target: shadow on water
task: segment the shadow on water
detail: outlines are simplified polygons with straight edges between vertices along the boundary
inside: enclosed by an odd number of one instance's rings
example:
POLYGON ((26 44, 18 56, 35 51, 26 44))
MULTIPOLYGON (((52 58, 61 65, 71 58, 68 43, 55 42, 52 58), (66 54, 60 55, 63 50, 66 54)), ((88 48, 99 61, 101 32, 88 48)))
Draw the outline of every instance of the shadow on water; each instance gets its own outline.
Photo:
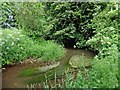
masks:
POLYGON ((70 67, 69 63, 68 65, 70 58, 74 55, 84 55, 84 56, 92 61, 92 57, 93 58, 95 54, 94 53, 87 50, 81 49, 66 49, 66 53, 65 53, 64 57, 59 60, 60 61, 60 65, 58 67, 51 69, 46 72, 41 73, 37 72, 38 73, 34 72, 36 68, 41 67, 39 66, 43 66, 41 65, 45 63, 41 62, 37 63, 29 64, 31 63, 26 64, 22 64, 18 65, 20 64, 14 66, 8 67, 6 69, 3 73, 3 88, 21 88, 21 87, 25 88, 27 84, 36 83, 40 83, 46 80, 46 77, 44 76, 47 76, 47 78, 52 79, 54 79, 55 73, 57 77, 60 78, 61 78, 61 77, 65 72, 68 67, 70 67))

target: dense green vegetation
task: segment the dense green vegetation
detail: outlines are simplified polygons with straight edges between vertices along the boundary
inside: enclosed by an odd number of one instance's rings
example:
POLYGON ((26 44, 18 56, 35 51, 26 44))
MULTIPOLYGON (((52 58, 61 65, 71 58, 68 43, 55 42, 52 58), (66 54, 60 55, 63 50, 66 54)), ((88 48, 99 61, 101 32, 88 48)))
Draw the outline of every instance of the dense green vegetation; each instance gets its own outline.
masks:
POLYGON ((2 63, 3 65, 10 64, 20 61, 24 60, 23 59, 35 57, 33 58, 42 58, 44 60, 56 60, 60 58, 64 54, 64 50, 61 46, 56 44, 51 41, 46 41, 42 40, 42 39, 38 41, 34 40, 34 41, 27 36, 22 33, 22 30, 12 29, 5 29, 3 30, 2 39, 1 37, 2 42, 0 44, 2 47, 2 52, 1 50, 2 56, 2 63))
POLYGON ((49 29, 49 25, 48 25, 44 15, 45 15, 44 8, 43 10, 44 6, 43 7, 42 3, 33 3, 25 2, 27 3, 23 3, 17 4, 17 7, 19 7, 19 10, 16 11, 16 17, 15 15, 18 24, 20 27, 18 28, 23 28, 27 35, 31 37, 37 38, 44 37, 44 34, 45 36, 48 29, 49 29))
POLYGON ((107 87, 111 88, 114 87, 118 87, 118 20, 117 22, 118 14, 118 5, 116 4, 110 3, 112 4, 108 4, 107 6, 101 13, 94 17, 94 19, 92 21, 92 28, 93 28, 97 29, 95 31, 96 34, 90 39, 87 42, 90 46, 96 50, 100 51, 99 52, 97 56, 96 55, 93 62, 93 66, 89 73, 89 81, 87 82, 91 82, 89 86, 90 87, 107 87))
POLYGON ((4 19, 1 20, 1 22, 2 28, 9 27, 4 25, 4 23, 7 23, 12 26, 11 23, 14 22, 14 27, 19 28, 17 29, 11 30, 5 29, 1 29, 2 33, 3 31, 1 46, 2 44, 2 59, 3 65, 12 63, 14 62, 23 60, 30 57, 43 58, 43 60, 56 60, 61 57, 62 57, 64 53, 64 49, 61 46, 66 47, 70 46, 76 48, 84 48, 82 47, 98 52, 96 56, 94 57, 92 67, 89 71, 86 71, 86 75, 84 76, 80 71, 75 81, 74 79, 73 81, 72 77, 68 77, 65 81, 65 86, 61 86, 61 87, 72 88, 98 88, 96 87, 103 88, 114 88, 118 87, 118 54, 119 54, 118 50, 120 50, 118 47, 118 25, 119 27, 118 20, 118 4, 116 3, 103 3, 75 2, 67 3, 69 2, 60 3, 50 2, 48 3, 3 3, 1 7, 2 7, 4 19), (9 16, 8 12, 15 18, 11 21, 10 21, 8 16, 9 16), (5 9, 8 7, 9 11, 5 9), (60 44, 62 45, 57 45, 60 44))
POLYGON ((95 30, 87 26, 91 23, 91 20, 96 12, 98 13, 103 10, 103 9, 106 5, 106 3, 100 4, 98 5, 100 9, 98 10, 95 8, 97 7, 96 4, 90 3, 78 3, 74 2, 70 3, 63 3, 57 2, 59 3, 33 3, 24 3, 17 6, 20 8, 20 9, 16 11, 16 16, 15 16, 17 21, 21 27, 22 28, 26 31, 28 35, 37 38, 42 37, 46 39, 47 40, 54 40, 58 43, 62 44, 66 46, 70 44, 73 46, 79 47, 79 48, 84 47, 87 45, 85 44, 88 39, 94 35, 93 31, 95 30), (79 9, 80 8, 82 9, 79 9))
POLYGON ((106 3, 101 3, 97 5, 93 3, 85 2, 78 3, 74 2, 70 3, 47 3, 47 5, 46 9, 47 13, 50 17, 48 20, 53 26, 50 31, 50 32, 47 36, 47 38, 53 39, 60 43, 60 42, 67 46, 67 45, 72 44, 72 45, 77 47, 80 48, 86 47, 86 41, 95 34, 92 32, 95 30, 89 27, 88 26, 93 18, 95 13, 97 12, 98 14, 106 5, 106 3), (99 7, 99 10, 97 10, 97 7, 99 7))
POLYGON ((86 42, 92 46, 90 47, 92 47, 99 51, 99 55, 94 58, 94 64, 92 70, 90 72, 92 82, 93 81, 97 83, 92 84, 92 86, 97 87, 118 87, 118 20, 117 22, 118 15, 118 6, 119 5, 111 3, 113 4, 108 4, 106 8, 105 8, 103 12, 102 12, 93 19, 92 23, 92 27, 96 29, 96 34, 91 39, 86 42), (93 78, 97 78, 96 80, 93 78))

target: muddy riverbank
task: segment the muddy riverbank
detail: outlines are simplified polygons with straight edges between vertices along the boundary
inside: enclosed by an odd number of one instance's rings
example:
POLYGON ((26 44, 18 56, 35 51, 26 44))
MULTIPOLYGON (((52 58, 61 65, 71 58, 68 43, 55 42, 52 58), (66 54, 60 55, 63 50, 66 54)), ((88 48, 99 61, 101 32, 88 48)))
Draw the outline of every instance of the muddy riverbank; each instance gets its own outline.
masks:
POLYGON ((7 67, 6 68, 2 73, 2 84, 3 82, 2 87, 5 88, 27 88, 27 85, 33 83, 40 83, 44 81, 45 81, 45 75, 52 80, 53 79, 55 74, 59 77, 60 77, 64 74, 65 70, 69 67, 68 63, 70 58, 74 55, 83 55, 87 58, 92 60, 92 58, 93 58, 95 54, 92 52, 87 50, 81 49, 66 49, 66 52, 64 57, 59 60, 60 61, 60 65, 57 67, 48 71, 43 73, 39 73, 35 74, 34 72, 34 68, 37 68, 42 66, 46 66, 50 64, 54 63, 54 61, 48 62, 44 62, 40 60, 39 61, 35 59, 28 59, 23 62, 23 63, 7 67))

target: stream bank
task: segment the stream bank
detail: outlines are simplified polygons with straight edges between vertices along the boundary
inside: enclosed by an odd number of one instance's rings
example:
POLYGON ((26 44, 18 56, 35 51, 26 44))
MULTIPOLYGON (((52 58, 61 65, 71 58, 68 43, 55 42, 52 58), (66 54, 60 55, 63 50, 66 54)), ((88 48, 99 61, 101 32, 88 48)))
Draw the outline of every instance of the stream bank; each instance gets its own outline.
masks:
POLYGON ((44 82, 46 78, 45 75, 52 80, 53 78, 54 80, 55 72, 58 79, 62 77, 61 76, 65 73, 66 69, 70 67, 69 62, 70 58, 74 55, 83 55, 88 59, 92 60, 92 58, 93 58, 95 54, 92 52, 87 50, 81 49, 66 49, 66 53, 65 53, 64 57, 57 61, 60 61, 60 65, 55 68, 52 69, 46 72, 40 73, 34 73, 34 68, 36 68, 48 65, 51 63, 55 63, 54 61, 48 62, 39 61, 35 59, 28 59, 23 62, 23 63, 12 66, 6 67, 6 68, 2 73, 2 80, 3 84, 2 87, 5 88, 27 88, 28 83, 29 84, 36 83, 40 83, 44 82), (32 61, 34 62, 31 62, 32 61))

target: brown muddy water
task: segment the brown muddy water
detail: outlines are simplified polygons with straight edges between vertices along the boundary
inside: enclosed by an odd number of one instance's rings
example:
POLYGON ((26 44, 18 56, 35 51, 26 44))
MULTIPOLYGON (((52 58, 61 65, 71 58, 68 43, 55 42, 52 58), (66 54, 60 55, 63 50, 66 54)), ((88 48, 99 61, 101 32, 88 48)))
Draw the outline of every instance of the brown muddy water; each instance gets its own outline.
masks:
POLYGON ((14 65, 12 66, 6 67, 6 69, 2 71, 2 88, 27 88, 27 84, 28 85, 35 83, 41 83, 45 81, 46 79, 46 77, 52 80, 52 78, 53 80, 55 75, 60 79, 65 72, 68 67, 69 69, 70 65, 68 63, 70 58, 74 55, 83 55, 84 53, 84 56, 92 61, 92 57, 93 58, 95 54, 92 52, 87 50, 81 49, 66 49, 66 53, 65 53, 64 57, 59 60, 60 61, 60 65, 59 66, 48 71, 43 73, 36 73, 34 72, 34 68, 38 68, 39 67, 48 65, 55 62, 51 61, 53 62, 44 62, 40 60, 34 59, 28 59, 23 62, 24 63, 14 65))

